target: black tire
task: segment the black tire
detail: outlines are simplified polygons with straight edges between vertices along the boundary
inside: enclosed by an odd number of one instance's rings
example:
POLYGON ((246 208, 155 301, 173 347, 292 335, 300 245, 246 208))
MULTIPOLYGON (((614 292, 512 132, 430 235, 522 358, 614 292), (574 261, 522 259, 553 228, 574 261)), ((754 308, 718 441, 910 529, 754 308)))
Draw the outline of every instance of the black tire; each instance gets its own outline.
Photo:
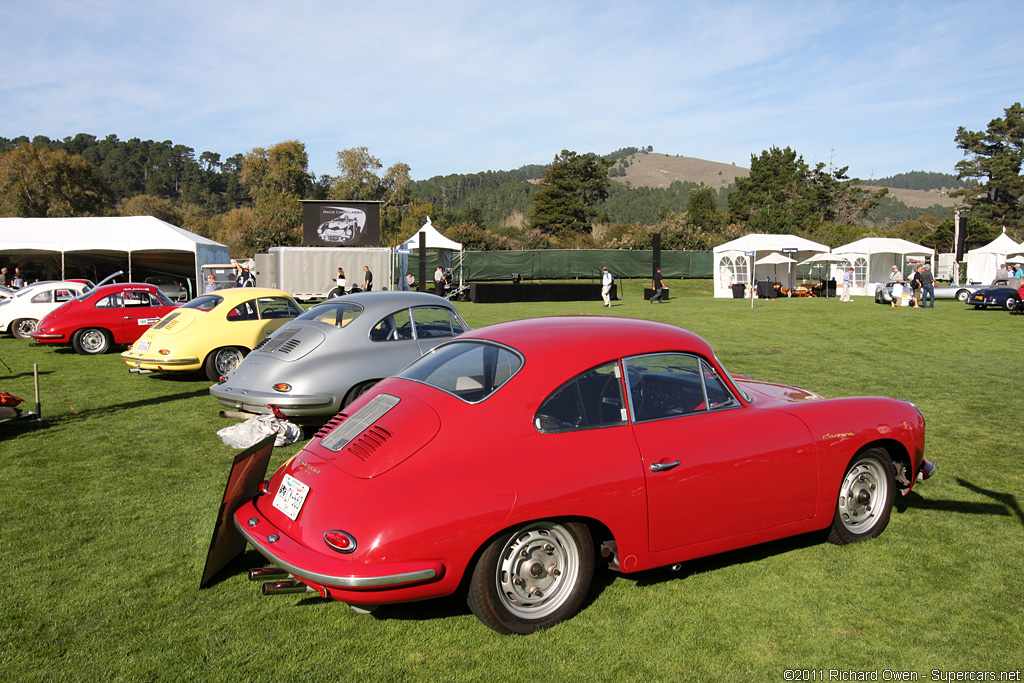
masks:
POLYGON ((502 634, 527 634, 550 627, 577 614, 590 588, 594 567, 594 549, 591 534, 585 524, 536 521, 502 534, 488 544, 474 567, 471 575, 467 602, 471 610, 485 625, 502 634))
POLYGON ((843 545, 876 537, 884 530, 889 521, 895 495, 895 477, 892 459, 883 448, 873 448, 856 455, 844 474, 837 502, 835 514, 828 539, 832 543, 843 545))
POLYGON ((97 328, 84 328, 75 332, 72 337, 72 346, 77 353, 84 355, 99 355, 107 352, 113 343, 109 332, 103 329, 97 328))
POLYGON ((985 306, 976 304, 974 306, 975 310, 981 310, 985 308, 985 306))
POLYGON ((1016 305, 1017 301, 1016 298, 1011 296, 1012 297, 1008 297, 1004 304, 1004 308, 1008 311, 1012 311, 1016 305))
POLYGON ((341 406, 342 409, 355 401, 358 397, 365 393, 381 380, 371 380, 356 385, 349 390, 344 397, 341 406))
POLYGON ((34 319, 17 319, 10 324, 9 329, 12 335, 13 336, 18 339, 30 339, 30 333, 36 329, 38 321, 34 319))
POLYGON ((213 382, 220 382, 221 377, 225 376, 239 365, 247 354, 247 350, 240 347, 229 346, 216 349, 208 354, 204 362, 204 371, 208 379, 213 382))

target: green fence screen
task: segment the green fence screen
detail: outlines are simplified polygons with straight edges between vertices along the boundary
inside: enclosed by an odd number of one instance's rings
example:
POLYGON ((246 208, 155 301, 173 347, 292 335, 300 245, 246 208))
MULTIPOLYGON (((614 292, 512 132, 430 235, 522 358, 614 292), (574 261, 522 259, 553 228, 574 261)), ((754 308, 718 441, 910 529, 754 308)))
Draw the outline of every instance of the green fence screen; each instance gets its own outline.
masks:
MULTIPOLYGON (((616 278, 651 278, 653 253, 649 250, 553 250, 496 251, 469 251, 463 253, 463 278, 467 281, 486 281, 509 280, 518 273, 523 280, 600 279, 601 269, 606 266, 616 278)), ((707 279, 713 277, 713 256, 711 251, 679 251, 661 250, 661 267, 665 278, 688 278, 707 279)), ((430 251, 427 256, 427 278, 431 279, 438 262, 436 253, 430 251)), ((408 257, 408 271, 418 277, 418 256, 414 253, 408 257)), ((458 272, 458 254, 453 254, 453 268, 458 272)))

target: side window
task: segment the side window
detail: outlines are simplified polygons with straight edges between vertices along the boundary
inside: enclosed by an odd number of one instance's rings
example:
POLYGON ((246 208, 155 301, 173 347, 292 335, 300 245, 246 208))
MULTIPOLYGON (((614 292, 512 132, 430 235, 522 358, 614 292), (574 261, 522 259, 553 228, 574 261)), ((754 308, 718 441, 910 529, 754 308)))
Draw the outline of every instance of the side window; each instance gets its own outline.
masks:
POLYGON ((258 315, 255 301, 251 300, 242 303, 233 308, 227 315, 228 322, 250 321, 258 319, 258 315))
POLYGON ((626 359, 627 380, 631 408, 634 421, 643 421, 692 414, 737 404, 728 390, 709 364, 696 356, 674 353, 642 356, 626 359))
POLYGON ((544 433, 552 433, 626 424, 626 412, 622 394, 622 384, 618 362, 610 362, 582 373, 557 389, 542 403, 534 418, 535 429, 544 433))
POLYGON ((153 296, 149 292, 141 291, 128 291, 123 294, 124 307, 147 307, 159 305, 153 296))
POLYGON ((371 331, 370 337, 372 341, 385 341, 408 340, 413 339, 413 332, 412 321, 408 310, 403 309, 381 320, 371 331))
POLYGON ((265 319, 271 319, 292 318, 297 316, 302 312, 290 300, 280 297, 263 297, 257 300, 260 318, 265 319))
POLYGON ((45 291, 37 294, 31 297, 30 302, 35 304, 50 303, 53 301, 53 291, 45 291))
POLYGON ((55 295, 55 301, 60 302, 64 302, 72 300, 76 295, 75 293, 69 290, 62 289, 60 290, 56 290, 55 295))
POLYGON ((453 320, 448 309, 441 307, 418 307, 413 309, 413 315, 415 319, 416 331, 416 337, 420 339, 450 337, 462 332, 461 326, 453 320))
POLYGON ((112 294, 101 299, 95 304, 95 308, 122 308, 122 301, 121 294, 112 294))

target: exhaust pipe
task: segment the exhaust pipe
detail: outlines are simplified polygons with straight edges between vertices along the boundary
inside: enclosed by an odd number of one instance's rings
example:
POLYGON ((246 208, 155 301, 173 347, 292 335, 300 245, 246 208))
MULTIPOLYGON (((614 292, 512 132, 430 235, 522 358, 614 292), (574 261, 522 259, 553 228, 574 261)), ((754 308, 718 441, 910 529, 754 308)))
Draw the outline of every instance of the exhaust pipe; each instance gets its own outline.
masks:
POLYGON ((129 373, 146 374, 152 374, 152 370, 137 368, 129 368, 129 373))
POLYGON ((251 581, 258 581, 281 577, 288 576, 288 572, 285 570, 275 566, 267 566, 269 567, 253 568, 248 571, 249 579, 251 581))
POLYGON ((263 595, 273 595, 289 593, 316 593, 316 590, 297 580, 289 580, 287 581, 270 581, 262 585, 262 591, 263 595))

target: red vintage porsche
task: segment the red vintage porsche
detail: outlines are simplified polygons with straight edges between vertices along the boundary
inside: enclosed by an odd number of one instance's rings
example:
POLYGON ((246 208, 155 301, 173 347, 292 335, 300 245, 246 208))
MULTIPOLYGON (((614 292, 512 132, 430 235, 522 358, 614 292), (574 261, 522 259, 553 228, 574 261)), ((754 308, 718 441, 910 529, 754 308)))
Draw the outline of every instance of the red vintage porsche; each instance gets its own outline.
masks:
POLYGON ((526 634, 570 618, 585 601, 598 555, 618 572, 635 572, 828 527, 830 540, 841 545, 874 537, 887 526, 896 492, 905 493, 934 469, 924 458, 924 419, 913 403, 887 398, 824 398, 803 389, 728 375, 704 339, 679 328, 651 321, 604 317, 555 317, 504 323, 469 332, 434 349, 395 376, 381 382, 329 421, 300 453, 289 460, 234 513, 234 523, 245 539, 274 565, 254 573, 287 579, 264 585, 264 593, 310 590, 359 608, 465 592, 470 608, 486 625, 501 633, 526 634))
POLYGON ((169 300, 154 284, 123 283, 100 286, 85 293, 59 307, 44 317, 30 335, 35 342, 51 345, 71 345, 78 354, 93 355, 105 353, 115 344, 132 344, 152 325, 180 305, 169 300))

